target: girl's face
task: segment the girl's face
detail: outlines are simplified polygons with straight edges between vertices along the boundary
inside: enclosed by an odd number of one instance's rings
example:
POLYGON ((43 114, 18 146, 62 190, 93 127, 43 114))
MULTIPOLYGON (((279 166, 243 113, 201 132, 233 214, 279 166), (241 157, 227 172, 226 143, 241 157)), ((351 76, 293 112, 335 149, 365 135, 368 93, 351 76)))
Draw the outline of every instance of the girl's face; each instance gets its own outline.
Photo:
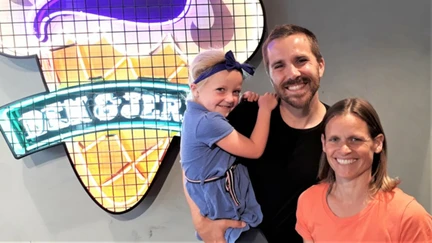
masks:
POLYGON ((207 81, 201 85, 191 84, 192 92, 194 96, 194 101, 202 105, 209 111, 213 112, 217 112, 226 117, 238 103, 242 86, 243 78, 240 72, 235 70, 231 71, 223 70, 209 77, 207 81))

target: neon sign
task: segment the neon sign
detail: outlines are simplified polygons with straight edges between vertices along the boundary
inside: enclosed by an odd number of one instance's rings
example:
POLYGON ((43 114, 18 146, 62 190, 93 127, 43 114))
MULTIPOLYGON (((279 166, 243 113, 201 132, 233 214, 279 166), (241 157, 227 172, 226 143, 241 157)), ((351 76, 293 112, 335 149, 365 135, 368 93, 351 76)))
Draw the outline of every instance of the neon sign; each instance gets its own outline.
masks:
POLYGON ((13 145, 12 150, 16 158, 26 154, 35 152, 58 144, 67 139, 84 134, 113 129, 122 129, 145 128, 179 131, 180 125, 185 108, 185 99, 188 88, 185 84, 180 87, 155 81, 125 82, 119 82, 100 83, 80 86, 40 95, 13 103, 0 110, 0 125, 9 144, 13 145), (183 89, 183 97, 178 97, 179 90, 183 89))
POLYGON ((241 62, 251 57, 258 47, 264 31, 264 20, 261 2, 257 0, 45 0, 8 0, 0 2, 0 52, 12 58, 16 56, 28 56, 36 60, 47 88, 46 92, 21 99, 0 107, 0 127, 13 155, 18 159, 64 142, 72 166, 87 192, 101 208, 111 213, 123 213, 132 209, 142 200, 157 173, 174 136, 178 136, 186 103, 185 98, 189 92, 187 63, 201 50, 212 48, 231 50, 241 62))

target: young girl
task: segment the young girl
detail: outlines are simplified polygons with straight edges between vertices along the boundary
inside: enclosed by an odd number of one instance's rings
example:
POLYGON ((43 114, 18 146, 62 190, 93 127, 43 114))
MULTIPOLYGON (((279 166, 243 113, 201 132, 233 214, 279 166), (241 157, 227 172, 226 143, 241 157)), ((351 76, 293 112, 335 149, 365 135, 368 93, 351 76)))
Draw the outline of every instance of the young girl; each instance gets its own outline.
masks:
POLYGON ((272 94, 267 93, 258 99, 259 110, 256 124, 250 138, 245 137, 236 131, 225 118, 238 103, 243 81, 245 77, 253 75, 255 69, 247 64, 241 64, 236 61, 231 50, 225 54, 215 49, 199 53, 190 66, 190 84, 192 99, 188 100, 183 122, 181 137, 181 162, 186 181, 185 187, 190 197, 198 207, 202 215, 211 219, 230 219, 241 220, 247 224, 244 228, 237 229, 231 228, 226 231, 225 238, 228 243, 233 243, 238 239, 242 232, 261 223, 263 217, 260 207, 255 198, 246 167, 240 164, 233 164, 237 156, 248 158, 259 158, 264 151, 268 136, 271 111, 277 106, 277 98, 272 94))

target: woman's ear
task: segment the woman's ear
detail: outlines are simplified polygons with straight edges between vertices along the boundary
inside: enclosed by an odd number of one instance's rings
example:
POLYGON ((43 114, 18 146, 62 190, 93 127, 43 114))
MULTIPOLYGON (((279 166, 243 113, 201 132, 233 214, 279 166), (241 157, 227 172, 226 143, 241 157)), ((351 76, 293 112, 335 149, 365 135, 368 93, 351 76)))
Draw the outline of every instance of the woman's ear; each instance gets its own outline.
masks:
POLYGON ((377 135, 374 139, 374 151, 375 153, 379 153, 382 152, 383 148, 384 139, 385 139, 383 134, 381 134, 377 135))
POLYGON ((325 142, 325 137, 323 133, 321 136, 322 149, 324 153, 326 152, 325 149, 325 144, 326 140, 325 142))

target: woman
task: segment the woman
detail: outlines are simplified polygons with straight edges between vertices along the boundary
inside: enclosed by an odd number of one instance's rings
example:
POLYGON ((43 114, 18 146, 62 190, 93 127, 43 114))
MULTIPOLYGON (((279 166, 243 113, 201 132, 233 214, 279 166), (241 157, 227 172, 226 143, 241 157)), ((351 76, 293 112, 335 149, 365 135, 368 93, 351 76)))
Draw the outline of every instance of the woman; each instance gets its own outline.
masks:
POLYGON ((296 230, 303 238, 305 242, 432 242, 432 217, 426 211, 413 197, 406 194, 397 187, 399 180, 390 178, 387 173, 387 146, 383 129, 375 109, 365 100, 354 98, 339 101, 330 108, 324 118, 323 125, 322 143, 324 152, 320 164, 319 179, 322 181, 303 192, 298 201, 296 230))

